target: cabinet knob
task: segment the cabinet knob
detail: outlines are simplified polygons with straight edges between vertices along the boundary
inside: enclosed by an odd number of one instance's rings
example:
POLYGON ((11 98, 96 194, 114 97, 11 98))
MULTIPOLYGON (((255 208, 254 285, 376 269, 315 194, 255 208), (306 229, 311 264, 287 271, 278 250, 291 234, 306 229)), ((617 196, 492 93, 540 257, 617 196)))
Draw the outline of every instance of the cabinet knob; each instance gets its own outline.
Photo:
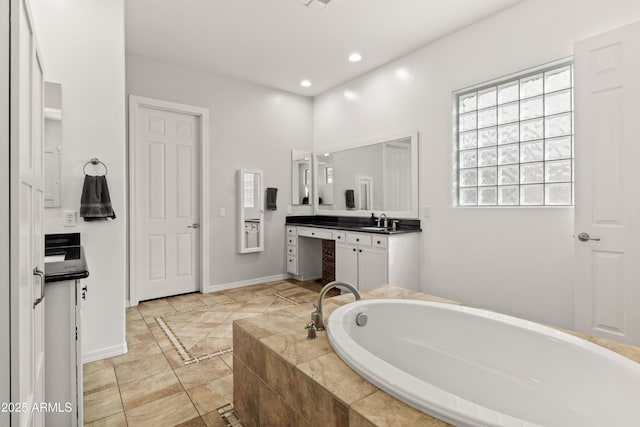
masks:
POLYGON ((315 235, 315 233, 313 232, 310 234, 315 235))
POLYGON ((382 242, 379 240, 378 239, 377 244, 380 244, 382 242))
POLYGON ((360 249, 359 251, 361 254, 362 250, 362 249, 360 249))
POLYGON ((358 242, 361 240, 358 238, 356 238, 356 241, 358 242))
POLYGON ((354 247, 353 249, 354 253, 356 250, 354 247))

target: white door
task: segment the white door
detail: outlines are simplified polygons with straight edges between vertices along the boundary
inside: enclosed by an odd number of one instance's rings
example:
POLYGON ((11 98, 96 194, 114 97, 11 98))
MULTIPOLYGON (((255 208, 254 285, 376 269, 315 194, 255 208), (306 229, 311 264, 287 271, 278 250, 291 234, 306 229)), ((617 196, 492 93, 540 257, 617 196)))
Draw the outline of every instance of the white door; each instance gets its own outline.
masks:
POLYGON ((579 42, 575 44, 575 172, 576 191, 575 202, 575 243, 576 263, 575 286, 575 328, 579 331, 628 343, 640 344, 640 193, 638 187, 640 173, 640 24, 635 24, 579 42))
POLYGON ((135 210, 135 264, 130 267, 136 270, 136 296, 138 301, 197 291, 200 289, 200 273, 199 183, 200 179, 199 164, 200 118, 195 115, 138 105, 136 113, 133 168, 135 187, 135 194, 131 204, 135 210))
POLYGON ((44 399, 44 302, 41 298, 44 288, 44 248, 42 223, 44 202, 43 165, 43 69, 27 0, 11 0, 11 124, 11 218, 11 262, 12 266, 11 283, 11 371, 12 375, 11 400, 21 405, 21 412, 12 412, 12 426, 44 426, 44 412, 37 410, 44 399))

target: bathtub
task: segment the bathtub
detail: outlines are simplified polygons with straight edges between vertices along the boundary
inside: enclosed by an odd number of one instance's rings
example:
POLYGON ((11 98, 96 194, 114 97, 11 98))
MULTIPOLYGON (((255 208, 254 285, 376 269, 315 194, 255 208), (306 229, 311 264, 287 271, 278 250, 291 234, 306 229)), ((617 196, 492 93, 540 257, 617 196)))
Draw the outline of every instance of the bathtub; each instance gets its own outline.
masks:
POLYGON ((576 337, 542 325, 498 313, 450 304, 409 300, 383 300, 356 301, 336 309, 328 319, 328 339, 335 352, 358 373, 384 391, 419 410, 457 426, 635 426, 640 425, 640 365, 618 354, 576 337))

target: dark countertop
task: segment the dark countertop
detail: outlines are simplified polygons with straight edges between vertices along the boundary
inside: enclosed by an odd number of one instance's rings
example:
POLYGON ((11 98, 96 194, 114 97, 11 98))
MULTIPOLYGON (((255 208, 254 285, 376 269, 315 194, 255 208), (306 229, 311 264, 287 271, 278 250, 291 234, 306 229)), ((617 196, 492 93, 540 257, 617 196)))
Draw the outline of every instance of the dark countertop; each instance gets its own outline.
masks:
POLYGON ((64 247, 59 247, 45 248, 45 283, 82 279, 89 276, 89 272, 87 268, 86 259, 84 255, 84 251, 82 246, 68 246, 64 247), (64 260, 52 262, 46 262, 46 258, 52 256, 64 256, 64 260))
MULTIPOLYGON (((421 232, 420 224, 420 220, 414 219, 397 219, 399 223, 396 230, 392 230, 390 226, 386 229, 376 230, 369 229, 366 227, 375 227, 377 222, 369 217, 353 217, 331 216, 320 215, 322 216, 290 216, 286 217, 286 225, 331 229, 389 235, 398 234, 421 232)), ((390 225, 395 218, 388 219, 390 225)))

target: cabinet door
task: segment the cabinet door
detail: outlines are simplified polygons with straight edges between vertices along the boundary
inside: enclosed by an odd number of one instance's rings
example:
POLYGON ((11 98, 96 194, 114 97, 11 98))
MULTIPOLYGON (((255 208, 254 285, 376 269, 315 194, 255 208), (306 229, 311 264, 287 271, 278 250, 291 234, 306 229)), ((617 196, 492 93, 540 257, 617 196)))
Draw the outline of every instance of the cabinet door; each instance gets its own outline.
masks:
POLYGON ((367 247, 358 247, 358 289, 362 291, 374 287, 388 283, 387 272, 387 250, 376 249, 367 247))
POLYGON ((358 253, 355 245, 336 244, 335 251, 335 276, 336 280, 348 283, 354 285, 357 289, 358 285, 358 253))

